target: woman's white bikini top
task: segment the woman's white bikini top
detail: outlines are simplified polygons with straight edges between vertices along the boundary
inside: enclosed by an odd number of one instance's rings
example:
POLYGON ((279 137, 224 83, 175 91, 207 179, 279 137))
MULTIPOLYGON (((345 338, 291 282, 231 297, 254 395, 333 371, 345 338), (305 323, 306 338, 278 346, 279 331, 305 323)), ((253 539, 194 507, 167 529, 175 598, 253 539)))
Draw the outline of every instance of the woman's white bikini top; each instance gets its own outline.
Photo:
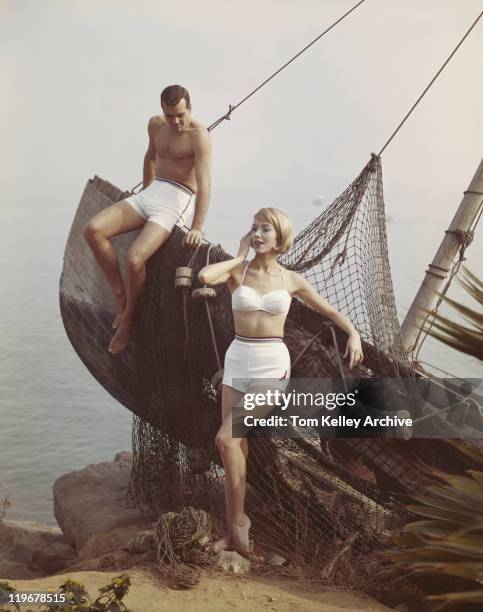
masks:
POLYGON ((241 283, 232 294, 232 306, 233 310, 244 311, 253 311, 257 310, 266 312, 275 315, 287 315, 289 310, 292 298, 287 290, 285 278, 282 267, 281 272, 284 288, 270 291, 262 294, 253 288, 243 284, 245 276, 249 263, 246 266, 242 276, 241 283))

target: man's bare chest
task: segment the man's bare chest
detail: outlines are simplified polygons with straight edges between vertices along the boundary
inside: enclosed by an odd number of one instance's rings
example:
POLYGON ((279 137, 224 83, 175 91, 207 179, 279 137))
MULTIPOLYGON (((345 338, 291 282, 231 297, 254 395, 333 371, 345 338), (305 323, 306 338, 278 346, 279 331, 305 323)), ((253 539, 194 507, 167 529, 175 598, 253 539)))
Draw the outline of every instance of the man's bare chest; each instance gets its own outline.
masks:
POLYGON ((161 158, 168 159, 177 162, 182 161, 186 163, 194 159, 190 136, 186 134, 181 134, 169 135, 165 133, 158 133, 155 138, 155 144, 157 156, 161 158))

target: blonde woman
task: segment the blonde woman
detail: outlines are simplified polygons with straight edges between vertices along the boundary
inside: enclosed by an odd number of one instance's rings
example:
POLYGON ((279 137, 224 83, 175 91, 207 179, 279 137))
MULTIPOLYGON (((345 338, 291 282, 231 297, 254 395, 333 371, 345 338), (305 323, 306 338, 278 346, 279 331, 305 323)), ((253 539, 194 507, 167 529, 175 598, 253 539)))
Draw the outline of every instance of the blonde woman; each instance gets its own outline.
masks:
POLYGON ((276 258, 289 251, 293 243, 293 233, 291 221, 283 212, 275 208, 263 208, 255 214, 251 229, 241 240, 237 256, 230 260, 209 265, 201 269, 198 276, 201 282, 212 285, 226 283, 232 295, 232 305, 236 337, 226 352, 222 392, 222 423, 215 440, 225 470, 225 498, 228 530, 226 536, 213 545, 213 551, 234 550, 248 558, 250 520, 244 511, 246 484, 246 462, 248 454, 248 439, 232 437, 232 414, 234 407, 239 406, 244 394, 265 379, 274 379, 284 388, 290 376, 290 355, 283 341, 284 326, 293 295, 299 297, 309 306, 330 319, 349 336, 344 357, 349 357, 350 368, 361 363, 363 358, 360 337, 353 325, 340 313, 330 306, 299 273, 283 269, 276 258), (246 261, 250 246, 256 255, 250 262, 246 261))

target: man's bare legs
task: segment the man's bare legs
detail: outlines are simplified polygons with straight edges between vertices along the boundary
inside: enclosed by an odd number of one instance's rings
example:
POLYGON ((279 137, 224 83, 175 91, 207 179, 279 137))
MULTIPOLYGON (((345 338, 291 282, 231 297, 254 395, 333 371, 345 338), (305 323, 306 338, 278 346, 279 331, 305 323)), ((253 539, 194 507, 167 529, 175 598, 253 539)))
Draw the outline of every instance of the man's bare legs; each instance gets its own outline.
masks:
POLYGON ((222 424, 217 434, 215 441, 221 456, 225 472, 225 479, 224 483, 228 530, 227 535, 213 545, 213 551, 226 550, 234 550, 247 557, 249 553, 249 538, 250 520, 244 511, 244 507, 246 487, 246 462, 248 454, 248 440, 244 438, 232 438, 232 412, 234 407, 238 405, 244 394, 226 385, 222 386, 222 424))
POLYGON ((134 316, 137 305, 144 286, 146 274, 146 263, 151 256, 159 249, 169 236, 170 232, 159 224, 148 221, 139 235, 128 250, 127 255, 128 281, 126 305, 118 325, 117 330, 109 345, 109 350, 112 354, 116 354, 122 351, 128 343, 134 320, 134 316))
POLYGON ((84 232, 91 249, 106 277, 113 293, 116 304, 116 317, 112 327, 117 329, 126 306, 126 291, 119 267, 117 256, 111 242, 112 237, 140 228, 145 224, 145 220, 127 201, 121 201, 110 206, 93 217, 86 226, 84 232))

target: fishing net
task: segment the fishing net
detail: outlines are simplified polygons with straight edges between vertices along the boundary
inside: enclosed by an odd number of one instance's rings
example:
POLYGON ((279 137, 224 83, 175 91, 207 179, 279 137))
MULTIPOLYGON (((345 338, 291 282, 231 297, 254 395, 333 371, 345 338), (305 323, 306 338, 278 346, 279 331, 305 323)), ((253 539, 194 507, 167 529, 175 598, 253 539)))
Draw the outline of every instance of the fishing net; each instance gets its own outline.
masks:
MULTIPOLYGON (((213 439, 221 421, 218 387, 224 355, 234 335, 229 292, 225 286, 202 291, 196 275, 203 265, 231 258, 221 246, 205 244, 194 253, 181 247, 184 230, 176 228, 166 243, 148 262, 146 284, 129 346, 114 358, 107 351, 116 309, 109 288, 84 239, 82 228, 97 211, 127 195, 97 176, 87 184, 68 239, 60 288, 61 312, 69 338, 84 364, 107 391, 134 413, 133 438, 134 465, 131 478, 130 498, 139 508, 176 513, 189 506, 207 511, 218 520, 224 515, 223 472, 213 439), (192 268, 193 286, 174 287, 177 268, 192 268)), ((394 492, 405 494, 417 492, 427 482, 423 462, 449 469, 456 458, 444 440, 405 440, 377 438, 285 439, 250 439, 247 475, 247 509, 252 519, 252 535, 257 546, 305 560, 322 559, 333 577, 338 568, 382 544, 390 528, 400 523, 404 515, 393 496, 394 492), (354 475, 349 458, 361 460, 376 473, 376 483, 354 475)), ((292 250, 279 261, 287 268, 301 272, 321 295, 354 322, 362 337, 365 361, 352 375, 361 378, 411 378, 413 374, 401 342, 388 259, 380 159, 374 155, 358 177, 325 211, 297 236, 292 250)), ((295 299, 288 314, 285 337, 293 363, 293 378, 329 378, 341 376, 339 353, 345 344, 345 336, 320 315, 295 299)), ((125 252, 136 233, 116 237, 113 242, 123 266, 125 252)))
POLYGON ((161 515, 153 529, 154 548, 160 569, 165 576, 169 577, 177 588, 188 588, 198 583, 201 576, 201 566, 208 566, 211 562, 211 556, 206 550, 206 545, 210 540, 213 529, 212 519, 205 511, 186 506, 180 513, 170 512, 161 515))

